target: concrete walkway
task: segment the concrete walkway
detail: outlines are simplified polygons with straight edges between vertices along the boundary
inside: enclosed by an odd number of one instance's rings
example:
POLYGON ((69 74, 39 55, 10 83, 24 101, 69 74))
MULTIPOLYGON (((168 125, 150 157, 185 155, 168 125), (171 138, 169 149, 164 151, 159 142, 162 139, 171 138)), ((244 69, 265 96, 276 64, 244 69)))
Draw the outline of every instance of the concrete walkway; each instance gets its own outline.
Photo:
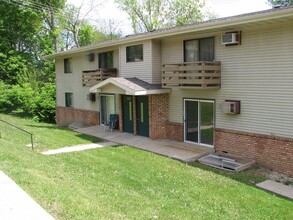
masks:
POLYGON ((54 218, 50 215, 37 203, 9 177, 0 170, 0 219, 3 220, 54 220, 54 218))
POLYGON ((280 183, 270 180, 266 180, 266 181, 256 184, 256 186, 267 191, 269 191, 282 196, 293 200, 293 187, 284 185, 285 184, 280 183))
POLYGON ((86 144, 82 145, 78 145, 70 147, 66 147, 52 150, 45 151, 40 154, 46 155, 50 155, 64 153, 79 151, 82 151, 92 149, 101 148, 111 146, 116 146, 117 144, 118 143, 110 142, 103 142, 98 144, 96 143, 86 144))
POLYGON ((112 132, 108 130, 104 131, 104 126, 94 126, 90 127, 75 129, 75 131, 97 137, 108 141, 130 146, 140 149, 152 152, 182 161, 187 162, 191 162, 197 160, 198 158, 211 152, 213 152, 213 148, 203 147, 198 145, 175 141, 169 140, 152 140, 146 137, 136 136, 132 134, 126 133, 122 133, 115 130, 112 132))

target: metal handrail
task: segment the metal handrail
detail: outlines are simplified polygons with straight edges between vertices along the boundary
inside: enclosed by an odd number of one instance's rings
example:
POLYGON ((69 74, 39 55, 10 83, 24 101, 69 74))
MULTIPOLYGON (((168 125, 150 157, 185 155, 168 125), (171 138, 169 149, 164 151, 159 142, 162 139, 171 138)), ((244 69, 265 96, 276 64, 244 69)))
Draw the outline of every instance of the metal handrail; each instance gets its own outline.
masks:
POLYGON ((9 125, 13 127, 26 133, 30 135, 31 139, 31 142, 32 150, 34 150, 33 133, 30 132, 23 129, 12 124, 1 119, 0 120, 0 121, 9 125))

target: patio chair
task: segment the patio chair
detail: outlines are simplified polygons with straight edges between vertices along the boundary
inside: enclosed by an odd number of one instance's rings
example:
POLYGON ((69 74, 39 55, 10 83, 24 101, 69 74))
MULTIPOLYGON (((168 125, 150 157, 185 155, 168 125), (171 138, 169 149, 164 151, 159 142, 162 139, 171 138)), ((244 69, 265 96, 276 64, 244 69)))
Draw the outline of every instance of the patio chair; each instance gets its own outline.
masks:
POLYGON ((116 114, 110 114, 109 121, 105 122, 104 123, 104 130, 105 132, 106 128, 110 128, 108 129, 111 130, 112 133, 112 130, 116 128, 118 120, 118 115, 116 114))

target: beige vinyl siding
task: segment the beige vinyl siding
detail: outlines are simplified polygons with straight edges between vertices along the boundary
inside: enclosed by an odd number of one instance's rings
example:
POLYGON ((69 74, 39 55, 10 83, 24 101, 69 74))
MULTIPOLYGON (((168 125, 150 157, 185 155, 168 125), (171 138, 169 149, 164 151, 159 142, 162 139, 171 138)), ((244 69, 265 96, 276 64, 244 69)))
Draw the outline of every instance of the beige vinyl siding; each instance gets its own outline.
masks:
MULTIPOLYGON (((180 90, 174 89, 170 95, 170 108, 169 117, 170 121, 175 122, 183 123, 183 98, 212 99, 216 99, 216 127, 278 136, 293 137, 293 98, 293 33, 292 24, 288 22, 276 25, 271 25, 252 27, 248 27, 241 29, 242 33, 242 45, 226 47, 220 43, 220 33, 215 33, 215 51, 216 59, 222 62, 222 82, 221 89, 217 90, 180 90), (220 107, 220 103, 226 99, 237 100, 241 100, 241 115, 230 115, 222 113, 220 107)), ((164 59, 163 63, 167 61, 175 62, 180 62, 183 55, 183 45, 182 41, 177 40, 177 45, 171 45, 172 48, 177 48, 176 51, 181 51, 181 53, 167 57, 163 55, 164 59)), ((163 54, 168 54, 170 53, 167 42, 172 42, 172 40, 163 41, 163 54)))
POLYGON ((117 69, 117 73, 119 76, 119 50, 117 49, 113 51, 113 67, 117 69))
POLYGON ((99 64, 98 63, 98 54, 103 52, 114 51, 113 58, 113 62, 114 68, 119 68, 119 50, 114 48, 106 48, 102 50, 97 50, 79 54, 71 57, 64 57, 56 59, 56 76, 57 86, 56 91, 57 99, 56 97, 57 102, 57 106, 65 106, 65 92, 72 92, 74 101, 73 107, 79 109, 83 109, 95 111, 99 111, 99 100, 93 101, 87 100, 87 96, 89 92, 89 87, 82 87, 82 71, 87 70, 93 70, 98 69, 99 64), (64 58, 72 58, 73 73, 64 74, 64 66, 63 62, 64 58), (95 60, 91 62, 88 61, 88 53, 95 53, 95 60))
POLYGON ((162 64, 166 64, 183 62, 184 58, 183 51, 183 41, 186 39, 183 37, 179 38, 174 38, 167 39, 162 41, 162 64))
POLYGON ((125 90, 121 89, 118 87, 112 84, 109 84, 104 86, 103 85, 101 93, 110 94, 114 93, 117 94, 124 94, 126 93, 125 90))
POLYGON ((94 70, 98 68, 99 64, 99 58, 98 54, 104 52, 110 51, 114 51, 114 68, 118 68, 119 62, 119 54, 117 49, 115 50, 112 48, 108 49, 90 52, 84 53, 79 54, 72 57, 61 57, 56 60, 56 77, 57 87, 56 91, 57 99, 57 106, 65 106, 65 92, 73 92, 73 108, 90 110, 95 111, 99 111, 100 106, 99 105, 99 100, 94 101, 94 102, 87 99, 87 95, 89 94, 89 87, 82 87, 82 71, 87 70, 94 70), (63 62, 64 58, 72 58, 73 71, 72 73, 64 74, 64 66, 63 62), (88 61, 88 53, 95 53, 95 60, 91 62, 88 61))
POLYGON ((155 84, 160 84, 161 82, 161 64, 162 66, 161 59, 162 55, 161 54, 161 42, 159 41, 152 41, 152 83, 155 84))
MULTIPOLYGON (((63 67, 63 58, 56 60, 56 76, 57 86, 56 90, 57 102, 57 106, 65 106, 65 92, 69 92, 73 93, 73 108, 90 110, 97 111, 99 110, 99 105, 98 100, 94 102, 87 100, 87 95, 89 92, 89 87, 82 87, 82 72, 84 69, 84 63, 87 63, 86 54, 81 54, 73 57, 72 56, 73 72, 68 74, 64 74, 63 67)), ((90 66, 86 69, 91 68, 90 66)), ((95 59, 94 63, 97 60, 95 59)))
POLYGON ((136 77, 147 82, 152 83, 152 70, 151 63, 152 65, 151 50, 151 45, 152 47, 151 41, 146 41, 142 42, 139 42, 134 44, 124 45, 120 47, 120 76, 123 77, 127 78, 136 77), (126 62, 126 47, 131 46, 139 45, 142 44, 143 46, 143 61, 135 62, 126 62))

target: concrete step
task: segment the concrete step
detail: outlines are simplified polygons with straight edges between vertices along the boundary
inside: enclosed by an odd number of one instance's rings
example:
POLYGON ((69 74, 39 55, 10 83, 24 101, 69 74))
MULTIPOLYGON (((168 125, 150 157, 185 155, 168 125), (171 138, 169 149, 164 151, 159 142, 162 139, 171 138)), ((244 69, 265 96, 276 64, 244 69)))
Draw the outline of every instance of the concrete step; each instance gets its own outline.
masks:
POLYGON ((276 182, 272 180, 266 180, 266 181, 256 184, 256 186, 260 188, 274 193, 282 196, 293 200, 293 188, 292 186, 288 186, 278 182, 276 182))

